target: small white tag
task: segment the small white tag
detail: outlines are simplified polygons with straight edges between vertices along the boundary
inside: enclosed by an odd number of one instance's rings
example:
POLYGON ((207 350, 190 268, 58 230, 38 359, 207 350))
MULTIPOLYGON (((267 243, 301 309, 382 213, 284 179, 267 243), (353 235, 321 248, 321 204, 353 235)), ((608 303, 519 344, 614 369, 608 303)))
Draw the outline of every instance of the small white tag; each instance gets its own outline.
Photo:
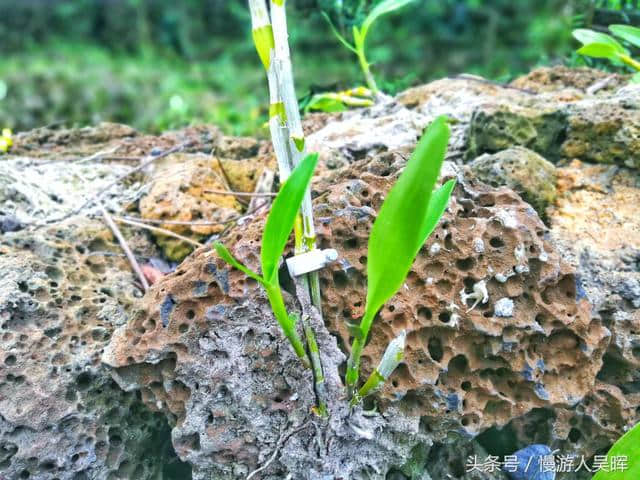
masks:
POLYGON ((289 272, 291 276, 295 277, 321 269, 338 258, 338 252, 334 249, 326 249, 324 250, 314 250, 288 258, 286 261, 289 272))

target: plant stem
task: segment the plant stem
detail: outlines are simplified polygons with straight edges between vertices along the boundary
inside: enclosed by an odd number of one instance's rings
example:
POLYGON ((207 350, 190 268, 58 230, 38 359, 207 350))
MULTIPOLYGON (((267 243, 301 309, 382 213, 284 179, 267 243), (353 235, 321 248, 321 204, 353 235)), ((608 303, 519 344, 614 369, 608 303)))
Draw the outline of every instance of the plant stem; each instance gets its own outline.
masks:
POLYGON ((406 331, 403 331, 389 343, 379 364, 371 374, 365 383, 358 392, 353 395, 350 405, 354 406, 362 399, 371 393, 375 392, 390 376, 404 358, 405 341, 406 337, 406 331))
POLYGON ((640 62, 626 55, 620 55, 619 57, 622 62, 638 71, 640 71, 640 62))
POLYGON ((370 69, 370 65, 367 60, 365 54, 364 49, 364 45, 357 47, 357 52, 358 60, 364 75, 367 85, 372 92, 374 97, 378 97, 379 91, 375 79, 370 69))
MULTIPOLYGON (((285 0, 271 0, 271 17, 274 40, 274 52, 272 60, 279 93, 285 112, 288 141, 287 147, 285 151, 288 155, 287 161, 291 170, 297 166, 306 155, 305 141, 300 114, 299 106, 295 91, 288 36, 285 0)), ((314 332, 307 320, 311 314, 309 307, 300 298, 303 308, 303 326, 309 352, 312 362, 318 400, 318 410, 321 415, 326 415, 326 395, 322 365, 314 332)), ((315 249, 316 234, 314 226, 310 187, 305 193, 301 207, 300 220, 296 222, 295 235, 296 254, 307 252, 315 249)), ((321 299, 318 272, 312 272, 306 276, 304 283, 305 293, 311 292, 311 302, 322 318, 321 299)))
POLYGON ((302 318, 302 322, 311 361, 315 384, 314 387, 318 403, 317 410, 318 415, 324 417, 328 415, 327 402, 327 394, 321 358, 315 335, 310 320, 313 317, 317 323, 321 323, 322 319, 319 314, 317 309, 313 307, 309 293, 308 277, 304 276, 294 278, 296 291, 303 313, 302 318))
POLYGON ((287 313, 278 280, 276 278, 276 283, 272 284, 265 284, 265 287, 269 301, 275 316, 285 335, 290 342, 296 353, 306 367, 310 367, 310 363, 303 344, 295 328, 295 321, 287 313))
POLYGON ((354 394, 359 376, 360 358, 361 358, 362 350, 366 341, 373 318, 369 316, 365 315, 362 319, 358 328, 358 336, 355 336, 351 348, 351 352, 347 363, 346 382, 349 397, 354 394))

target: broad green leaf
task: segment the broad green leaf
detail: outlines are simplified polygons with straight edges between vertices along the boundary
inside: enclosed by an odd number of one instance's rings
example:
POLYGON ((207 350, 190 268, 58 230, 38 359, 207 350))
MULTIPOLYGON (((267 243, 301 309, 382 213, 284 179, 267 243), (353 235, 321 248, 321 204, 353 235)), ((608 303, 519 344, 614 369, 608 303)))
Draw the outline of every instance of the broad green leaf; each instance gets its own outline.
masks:
POLYGON ((591 43, 584 46, 577 50, 579 54, 596 58, 616 58, 617 53, 615 49, 610 45, 601 43, 591 43))
POLYGON ((438 219, 437 215, 442 213, 443 201, 452 187, 452 183, 447 183, 438 193, 435 203, 431 204, 430 200, 443 162, 449 138, 449 129, 445 117, 439 117, 429 127, 417 145, 404 170, 384 201, 373 227, 369 239, 367 268, 368 286, 365 313, 361 327, 365 339, 371 323, 376 313, 382 306, 401 286, 419 250, 438 219))
POLYGON ((636 47, 640 47, 640 28, 627 25, 610 25, 609 30, 616 35, 616 36, 625 40, 636 47))
POLYGON ((616 39, 609 35, 588 29, 577 29, 572 32, 574 37, 584 45, 593 44, 593 43, 610 45, 616 53, 628 54, 628 52, 616 39))
POLYGON ((215 242, 214 246, 219 256, 225 261, 232 266, 246 274, 249 277, 259 282, 260 283, 264 284, 264 280, 258 274, 239 262, 223 244, 219 242, 215 242))
POLYGON ((312 98, 308 104, 305 108, 306 111, 312 110, 315 111, 321 111, 330 113, 337 112, 341 112, 346 110, 346 107, 343 102, 336 98, 332 96, 324 94, 315 94, 312 98))
POLYGON ((448 205, 451 194, 456 184, 456 179, 450 179, 432 194, 422 228, 421 235, 423 239, 421 245, 426 241, 435 228, 447 207, 448 205))
POLYGON ((262 272, 265 282, 272 283, 277 276, 278 264, 294 225, 295 219, 312 176, 318 159, 318 154, 311 154, 301 161, 286 181, 275 198, 266 222, 263 234, 261 256, 262 272))
POLYGON ((634 480, 640 478, 640 422, 624 435, 612 446, 607 455, 607 462, 609 466, 613 457, 621 458, 626 458, 627 462, 626 469, 619 468, 614 471, 605 472, 604 470, 599 470, 591 480, 634 480))
POLYGON ((367 36, 368 31, 373 23, 380 17, 397 10, 413 2, 415 0, 384 0, 376 5, 368 15, 362 24, 361 30, 363 39, 367 36))

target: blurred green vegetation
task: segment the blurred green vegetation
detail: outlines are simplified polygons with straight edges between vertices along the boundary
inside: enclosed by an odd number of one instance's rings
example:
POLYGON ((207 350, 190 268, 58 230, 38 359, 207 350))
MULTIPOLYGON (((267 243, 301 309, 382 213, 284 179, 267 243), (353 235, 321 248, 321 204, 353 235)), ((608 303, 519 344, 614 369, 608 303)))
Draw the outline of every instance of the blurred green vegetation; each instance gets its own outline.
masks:
MULTIPOLYGON (((255 134, 261 131, 266 117, 266 90, 264 74, 251 44, 249 19, 245 0, 181 0, 47 0, 0 0, 3 21, 0 25, 0 125, 19 130, 54 124, 83 125, 105 120, 126 123, 143 130, 155 132, 194 123, 215 123, 231 134, 255 134)), ((378 24, 368 41, 369 56, 380 87, 390 93, 439 77, 468 72, 504 82, 536 66, 571 61, 577 64, 585 62, 572 54, 577 44, 571 38, 572 27, 593 25, 603 13, 628 15, 616 23, 632 23, 638 13, 638 1, 539 0, 535 2, 514 2, 510 0, 419 0, 378 24)), ((346 29, 371 7, 371 0, 289 0, 289 21, 298 95, 302 98, 318 92, 349 88, 363 83, 354 55, 339 44, 320 15, 321 7, 346 29)))

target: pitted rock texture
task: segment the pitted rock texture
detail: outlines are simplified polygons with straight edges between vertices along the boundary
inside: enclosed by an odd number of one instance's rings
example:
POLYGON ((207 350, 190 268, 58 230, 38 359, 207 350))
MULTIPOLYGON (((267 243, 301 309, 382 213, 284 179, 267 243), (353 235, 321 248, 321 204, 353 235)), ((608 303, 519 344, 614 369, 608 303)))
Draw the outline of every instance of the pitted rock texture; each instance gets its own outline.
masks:
MULTIPOLYGON (((405 409, 408 414, 421 416, 435 430, 456 429, 473 435, 491 426, 505 424, 512 418, 548 404, 574 405, 591 389, 609 339, 609 333, 599 321, 590 319, 588 305, 577 289, 574 271, 564 262, 545 236, 545 228, 533 209, 508 189, 491 189, 483 185, 461 182, 440 224, 420 252, 403 287, 383 308, 376 319, 363 355, 364 371, 369 373, 380 358, 389 341, 403 330, 407 331, 406 359, 383 388, 380 397, 405 409), (513 310, 499 315, 495 307, 508 300, 513 310)), ((321 246, 337 248, 341 254, 341 261, 320 273, 326 298, 325 317, 330 329, 346 346, 349 342, 348 323, 358 320, 363 315, 367 237, 374 213, 378 210, 399 166, 390 154, 369 162, 359 162, 328 180, 329 190, 315 199, 321 246)))
POLYGON ((0 237, 0 403, 0 477, 11 479, 36 478, 40 480, 121 479, 154 479, 171 469, 170 462, 177 460, 169 442, 169 432, 165 418, 149 411, 135 394, 123 392, 110 377, 99 358, 115 327, 126 322, 127 312, 138 300, 141 294, 111 238, 110 232, 98 222, 76 219, 70 222, 36 232, 18 232, 0 237))
POLYGON ((520 77, 511 82, 510 86, 527 90, 534 93, 550 92, 562 90, 567 91, 574 88, 582 93, 600 94, 604 96, 628 84, 630 80, 630 75, 623 75, 590 68, 573 68, 562 66, 540 67, 527 74, 520 77))
POLYGON ((556 181, 556 171, 555 166, 536 153, 523 147, 513 147, 491 155, 485 154, 477 158, 468 165, 474 176, 484 183, 496 187, 504 185, 514 190, 536 209, 539 215, 544 218, 546 208, 554 202, 557 194, 556 181))
MULTIPOLYGON (((277 450, 276 460, 261 478, 272 480, 286 478, 289 473, 300 479, 335 478, 366 479, 384 479, 391 465, 403 465, 415 447, 428 448, 430 439, 421 429, 418 417, 407 418, 400 412, 387 418, 361 416, 358 412, 350 418, 344 400, 332 409, 332 420, 326 425, 310 413, 315 401, 310 373, 303 368, 274 320, 261 287, 217 258, 213 251, 202 248, 186 259, 176 272, 157 283, 128 324, 118 329, 103 356, 104 361, 115 368, 114 378, 126 390, 140 390, 142 399, 152 410, 164 412, 173 427, 172 438, 177 454, 192 465, 194 479, 243 479, 266 462, 277 450), (361 455, 353 455, 355 447, 361 455)), ((241 229, 223 238, 238 257, 254 268, 258 261, 257 242, 265 221, 263 215, 241 229)), ((341 397, 344 391, 338 379, 338 367, 346 359, 337 348, 336 341, 319 325, 318 339, 325 363, 325 372, 334 399, 341 397)))
MULTIPOLYGON (((579 273, 576 286, 591 304, 591 315, 603 322, 612 335, 594 389, 573 408, 536 408, 523 417, 515 418, 501 433, 497 430, 482 435, 490 439, 502 435, 521 445, 536 443, 547 443, 560 452, 589 456, 606 453, 611 444, 624 432, 640 421, 640 378, 637 374, 640 355, 638 332, 640 325, 640 268, 640 229, 638 225, 637 206, 640 201, 640 179, 636 171, 617 166, 595 165, 574 161, 566 166, 558 168, 558 201, 548 212, 548 219, 551 225, 550 238, 565 258, 579 273)), ((586 471, 581 474, 564 474, 558 478, 573 480, 591 477, 586 471)))
POLYGON ((257 154, 261 142, 255 139, 243 137, 227 137, 217 127, 209 125, 192 126, 178 130, 165 132, 158 136, 143 134, 126 125, 105 122, 95 126, 76 129, 45 127, 19 133, 14 136, 14 145, 11 151, 11 155, 39 158, 69 159, 74 160, 82 156, 87 157, 98 154, 106 158, 132 157, 156 154, 173 147, 182 146, 182 151, 190 153, 212 153, 225 158, 246 158, 257 154))
MULTIPOLYGON (((433 439, 451 435, 467 439, 493 426, 501 426, 535 408, 556 405, 572 406, 591 390, 610 336, 605 328, 588 317, 588 306, 577 294, 574 274, 545 239, 545 228, 533 209, 511 191, 462 182, 441 224, 418 257, 403 289, 385 306, 375 323, 363 358, 364 376, 381 357, 388 341, 403 330, 408 330, 406 359, 377 397, 382 410, 405 428, 387 426, 376 434, 384 449, 375 454, 374 441, 361 441, 361 448, 372 453, 361 457, 379 466, 371 478, 382 478, 389 469, 402 467, 399 451, 407 455, 415 448, 428 448, 433 439), (494 316, 494 304, 505 297, 514 302, 512 317, 494 316), (391 449, 382 433, 394 432, 402 439, 391 449), (488 299, 482 302, 485 287, 488 299)), ((103 358, 115 368, 114 377, 126 389, 140 389, 149 408, 162 410, 172 420, 174 444, 179 455, 194 465, 194 478, 241 478, 265 460, 285 425, 304 425, 313 401, 308 375, 300 370, 271 315, 260 286, 218 260, 215 253, 202 248, 187 260, 176 272, 159 282, 129 323, 117 330, 103 358)), ((344 350, 349 342, 347 324, 361 317, 365 293, 366 238, 377 209, 404 162, 402 156, 386 153, 328 174, 314 183, 314 201, 320 247, 339 249, 341 260, 321 273, 325 322, 344 350)), ((268 473, 280 479, 288 473, 303 475, 319 461, 314 452, 306 455, 309 432, 289 439, 268 473)), ((263 217, 225 234, 222 239, 245 264, 258 270, 263 217)), ((344 437, 337 434, 334 449, 324 462, 339 462, 347 478, 366 478, 357 460, 342 457, 344 437)), ((329 465, 322 473, 340 476, 329 465)), ((449 163, 446 176, 455 175, 455 168, 449 163)))
POLYGON ((514 146, 522 146, 532 149, 551 161, 566 158, 601 163, 617 164, 633 168, 640 167, 640 94, 640 86, 632 84, 621 88, 607 97, 577 94, 575 98, 552 101, 546 95, 523 97, 519 104, 499 100, 481 105, 474 111, 469 129, 467 158, 472 158, 484 152, 492 153, 514 146))
MULTIPOLYGON (((240 214, 247 203, 247 197, 236 197, 222 192, 253 192, 257 181, 264 167, 254 158, 245 160, 223 159, 202 154, 172 154, 159 162, 150 180, 149 192, 140 198, 139 207, 142 218, 157 221, 168 221, 160 224, 163 228, 199 241, 223 230, 227 222, 240 214), (178 224, 170 222, 194 222, 191 224, 178 224)), ((157 240, 170 260, 180 261, 193 250, 193 246, 175 238, 156 234, 157 240)))

